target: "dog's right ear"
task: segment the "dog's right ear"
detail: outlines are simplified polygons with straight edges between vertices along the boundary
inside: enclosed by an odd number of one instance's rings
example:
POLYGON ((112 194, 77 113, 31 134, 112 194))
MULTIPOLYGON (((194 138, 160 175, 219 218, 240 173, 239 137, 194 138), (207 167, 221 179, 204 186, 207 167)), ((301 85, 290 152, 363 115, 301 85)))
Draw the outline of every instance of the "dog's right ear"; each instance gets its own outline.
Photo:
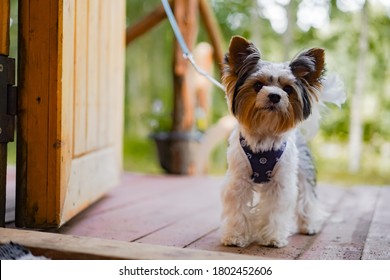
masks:
POLYGON ((256 68, 261 56, 259 50, 250 42, 244 38, 239 36, 233 36, 230 42, 229 50, 225 57, 223 68, 222 81, 226 89, 227 98, 228 106, 234 116, 236 113, 236 98, 241 87, 245 81, 256 68))
POLYGON ((233 36, 230 42, 229 48, 229 52, 225 56, 225 67, 228 66, 231 72, 231 74, 235 74, 237 76, 242 76, 244 73, 249 71, 254 68, 257 64, 261 57, 259 50, 255 47, 253 43, 240 36, 233 36))

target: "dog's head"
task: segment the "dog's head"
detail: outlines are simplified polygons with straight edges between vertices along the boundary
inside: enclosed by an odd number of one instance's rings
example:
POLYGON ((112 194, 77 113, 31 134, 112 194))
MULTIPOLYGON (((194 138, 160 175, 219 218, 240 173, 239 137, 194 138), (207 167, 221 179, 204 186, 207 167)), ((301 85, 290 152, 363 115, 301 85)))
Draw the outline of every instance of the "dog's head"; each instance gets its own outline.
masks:
POLYGON ((260 52, 251 42, 240 36, 234 36, 231 40, 228 52, 225 57, 222 80, 226 88, 227 99, 229 108, 240 124, 249 130, 263 134, 276 135, 283 133, 293 128, 300 122, 306 119, 311 113, 313 102, 317 101, 322 85, 322 78, 324 71, 324 49, 314 48, 301 52, 291 62, 275 63, 262 60, 260 52))

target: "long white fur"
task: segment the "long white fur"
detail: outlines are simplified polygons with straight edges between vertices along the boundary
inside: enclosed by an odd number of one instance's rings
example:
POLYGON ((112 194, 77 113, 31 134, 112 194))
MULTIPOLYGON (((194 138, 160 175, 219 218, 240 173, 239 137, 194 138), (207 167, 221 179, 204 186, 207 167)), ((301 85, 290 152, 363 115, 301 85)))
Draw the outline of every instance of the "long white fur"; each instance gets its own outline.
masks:
MULTIPOLYGON (((253 242, 266 246, 281 247, 288 245, 288 237, 297 231, 306 234, 314 234, 319 232, 327 214, 313 190, 313 186, 307 180, 305 172, 305 161, 301 160, 296 144, 299 127, 277 137, 269 137, 258 143, 258 139, 252 137, 238 124, 230 136, 227 158, 229 164, 224 183, 222 197, 223 207, 223 221, 221 242, 225 245, 232 245, 244 247, 253 242), (252 150, 268 150, 279 147, 283 142, 287 141, 286 150, 273 171, 273 178, 269 183, 259 184, 253 183, 251 179, 252 169, 239 143, 239 136, 240 132, 251 146, 256 148, 252 150)), ((312 123, 311 131, 317 131, 320 118, 320 111, 318 107, 322 105, 322 101, 331 102, 341 105, 344 99, 337 95, 337 100, 330 95, 326 95, 332 90, 331 83, 327 83, 324 90, 325 94, 320 100, 319 104, 313 104, 312 123)), ((336 88, 341 90, 340 82, 336 88)), ((341 96, 346 96, 340 90, 341 96)))

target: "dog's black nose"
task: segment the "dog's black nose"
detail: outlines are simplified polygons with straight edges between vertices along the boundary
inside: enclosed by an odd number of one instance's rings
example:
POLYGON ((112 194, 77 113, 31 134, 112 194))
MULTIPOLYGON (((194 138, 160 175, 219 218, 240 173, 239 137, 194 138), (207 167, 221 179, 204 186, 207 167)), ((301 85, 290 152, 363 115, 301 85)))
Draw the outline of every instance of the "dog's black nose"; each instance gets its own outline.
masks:
POLYGON ((279 102, 281 98, 281 96, 279 94, 271 93, 268 96, 269 100, 273 103, 275 104, 279 102))

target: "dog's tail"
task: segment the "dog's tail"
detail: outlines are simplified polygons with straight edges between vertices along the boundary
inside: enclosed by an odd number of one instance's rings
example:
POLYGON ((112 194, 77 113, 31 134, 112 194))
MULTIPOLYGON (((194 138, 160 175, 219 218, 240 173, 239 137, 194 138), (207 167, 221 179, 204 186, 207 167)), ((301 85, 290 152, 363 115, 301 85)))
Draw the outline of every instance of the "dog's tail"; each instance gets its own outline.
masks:
POLYGON ((336 105, 341 109, 341 105, 345 103, 346 99, 346 95, 343 81, 341 79, 338 75, 334 74, 331 75, 326 77, 323 82, 323 90, 321 94, 320 99, 322 102, 332 103, 336 105))
POLYGON ((310 117, 301 124, 301 130, 306 139, 310 139, 314 137, 318 131, 320 126, 321 114, 327 109, 326 103, 330 103, 334 104, 340 108, 342 104, 346 102, 346 95, 343 81, 341 79, 337 74, 333 74, 326 77, 325 78, 322 83, 323 87, 322 91, 319 97, 319 102, 312 107, 312 113, 310 117))

